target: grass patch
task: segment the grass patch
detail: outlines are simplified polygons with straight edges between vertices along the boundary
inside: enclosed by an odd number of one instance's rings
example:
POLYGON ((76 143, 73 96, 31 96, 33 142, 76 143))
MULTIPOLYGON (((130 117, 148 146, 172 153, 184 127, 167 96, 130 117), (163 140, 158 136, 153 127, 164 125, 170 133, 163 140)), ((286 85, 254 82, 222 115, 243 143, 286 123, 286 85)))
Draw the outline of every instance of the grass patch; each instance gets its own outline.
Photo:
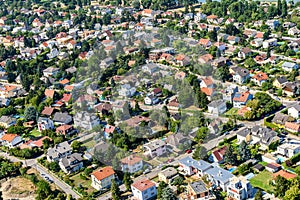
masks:
POLYGON ((237 115, 238 109, 239 108, 231 108, 231 109, 226 112, 225 111, 225 116, 232 116, 237 115))
POLYGON ((88 141, 84 143, 83 142, 83 146, 86 146, 87 148, 88 149, 93 148, 96 144, 97 143, 93 140, 89 140, 91 141, 88 141))
POLYGON ((30 137, 38 137, 42 135, 37 129, 33 129, 35 130, 32 130, 29 134, 30 137))
POLYGON ((85 191, 89 194, 95 191, 96 191, 91 185, 92 181, 91 179, 85 180, 81 179, 80 174, 80 173, 77 174, 69 178, 74 181, 74 184, 75 188, 79 186, 80 184, 84 189, 85 187, 85 191))
POLYGON ((270 185, 270 181, 271 182, 273 177, 271 172, 270 172, 266 170, 263 171, 257 175, 250 179, 250 183, 251 183, 253 187, 256 187, 261 189, 270 193, 273 193, 274 191, 274 186, 270 185))
POLYGON ((258 163, 261 164, 263 166, 267 166, 267 164, 269 163, 262 161, 258 163))

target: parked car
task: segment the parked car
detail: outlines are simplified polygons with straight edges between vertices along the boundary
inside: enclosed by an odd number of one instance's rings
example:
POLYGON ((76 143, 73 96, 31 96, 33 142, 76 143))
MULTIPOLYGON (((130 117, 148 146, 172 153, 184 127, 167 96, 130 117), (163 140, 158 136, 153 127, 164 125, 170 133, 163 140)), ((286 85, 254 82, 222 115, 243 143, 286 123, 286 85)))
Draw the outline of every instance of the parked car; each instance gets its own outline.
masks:
POLYGON ((150 172, 151 171, 147 168, 143 173, 144 174, 146 174, 150 172))
POLYGON ((189 149, 184 152, 188 154, 192 153, 192 151, 193 150, 189 149))

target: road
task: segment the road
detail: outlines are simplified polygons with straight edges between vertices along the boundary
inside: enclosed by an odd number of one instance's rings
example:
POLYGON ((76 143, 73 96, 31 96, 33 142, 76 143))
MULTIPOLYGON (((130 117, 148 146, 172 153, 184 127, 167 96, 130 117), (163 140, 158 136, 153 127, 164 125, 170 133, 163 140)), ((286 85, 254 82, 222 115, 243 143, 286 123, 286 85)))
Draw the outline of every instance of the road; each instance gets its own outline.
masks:
MULTIPOLYGON (((1 152, 0 151, 0 156, 4 157, 6 158, 12 162, 20 162, 26 167, 31 167, 37 170, 40 174, 44 174, 54 181, 55 186, 56 185, 63 191, 67 194, 69 194, 73 196, 73 197, 77 199, 81 197, 80 196, 72 190, 72 188, 64 182, 60 180, 54 176, 44 167, 38 164, 37 161, 38 158, 34 159, 30 159, 24 160, 19 159, 13 156, 8 155, 7 153, 1 152)), ((43 155, 40 157, 39 158, 43 157, 43 155)))

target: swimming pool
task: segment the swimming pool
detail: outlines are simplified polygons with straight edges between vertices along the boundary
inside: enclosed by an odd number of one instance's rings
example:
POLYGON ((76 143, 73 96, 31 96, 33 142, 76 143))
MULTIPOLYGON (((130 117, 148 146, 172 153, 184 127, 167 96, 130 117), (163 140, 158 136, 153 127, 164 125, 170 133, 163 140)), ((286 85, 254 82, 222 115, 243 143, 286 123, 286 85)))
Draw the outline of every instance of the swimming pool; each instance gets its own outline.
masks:
POLYGON ((283 157, 278 155, 277 157, 280 162, 281 163, 285 162, 286 158, 283 157))
POLYGON ((231 173, 237 169, 237 167, 233 167, 227 170, 230 172, 231 173))

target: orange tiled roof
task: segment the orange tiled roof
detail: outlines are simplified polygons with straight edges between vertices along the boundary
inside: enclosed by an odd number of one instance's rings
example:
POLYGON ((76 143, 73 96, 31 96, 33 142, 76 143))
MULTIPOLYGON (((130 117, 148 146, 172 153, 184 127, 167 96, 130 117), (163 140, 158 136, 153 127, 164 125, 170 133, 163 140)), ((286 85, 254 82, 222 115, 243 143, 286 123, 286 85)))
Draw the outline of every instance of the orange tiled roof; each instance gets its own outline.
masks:
POLYGON ((291 122, 285 122, 285 128, 286 128, 297 131, 300 129, 300 124, 295 123, 291 122))
POLYGON ((4 134, 1 139, 4 141, 12 142, 18 135, 19 134, 4 134))
POLYGON ((206 45, 208 44, 210 40, 208 39, 201 38, 199 41, 199 44, 207 46, 206 45))
POLYGON ((108 167, 105 167, 93 172, 92 175, 94 175, 97 180, 99 180, 99 181, 104 179, 105 178, 112 176, 114 173, 115 175, 115 173, 112 167, 110 166, 106 166, 108 167))
POLYGON ((46 89, 44 93, 46 97, 48 97, 53 98, 55 91, 51 89, 46 89))
POLYGON ((151 187, 156 186, 154 185, 156 184, 148 179, 145 179, 137 181, 132 184, 133 187, 140 191, 144 191, 151 187))
POLYGON ((207 95, 207 96, 211 96, 213 93, 213 88, 209 88, 203 87, 205 88, 201 88, 201 91, 207 95))
POLYGON ((60 84, 64 85, 69 83, 70 81, 68 79, 64 79, 60 81, 60 84))
POLYGON ((125 158, 121 159, 121 163, 123 164, 127 164, 127 165, 131 166, 141 161, 143 159, 137 156, 136 156, 131 155, 125 158))
POLYGON ((238 97, 234 97, 233 100, 234 101, 242 102, 246 102, 248 98, 248 97, 250 94, 248 91, 243 93, 238 97))
POLYGON ((268 79, 268 75, 266 73, 262 72, 260 72, 256 73, 253 77, 255 79, 259 81, 267 80, 268 79))
POLYGON ((208 18, 206 19, 217 19, 219 17, 215 15, 210 15, 206 17, 208 18))
POLYGON ((297 175, 290 173, 284 170, 281 170, 273 174, 273 177, 276 178, 277 176, 281 176, 287 179, 292 179, 296 177, 297 175))
POLYGON ((213 84, 213 82, 211 78, 207 76, 208 77, 203 78, 202 81, 208 86, 213 84))

